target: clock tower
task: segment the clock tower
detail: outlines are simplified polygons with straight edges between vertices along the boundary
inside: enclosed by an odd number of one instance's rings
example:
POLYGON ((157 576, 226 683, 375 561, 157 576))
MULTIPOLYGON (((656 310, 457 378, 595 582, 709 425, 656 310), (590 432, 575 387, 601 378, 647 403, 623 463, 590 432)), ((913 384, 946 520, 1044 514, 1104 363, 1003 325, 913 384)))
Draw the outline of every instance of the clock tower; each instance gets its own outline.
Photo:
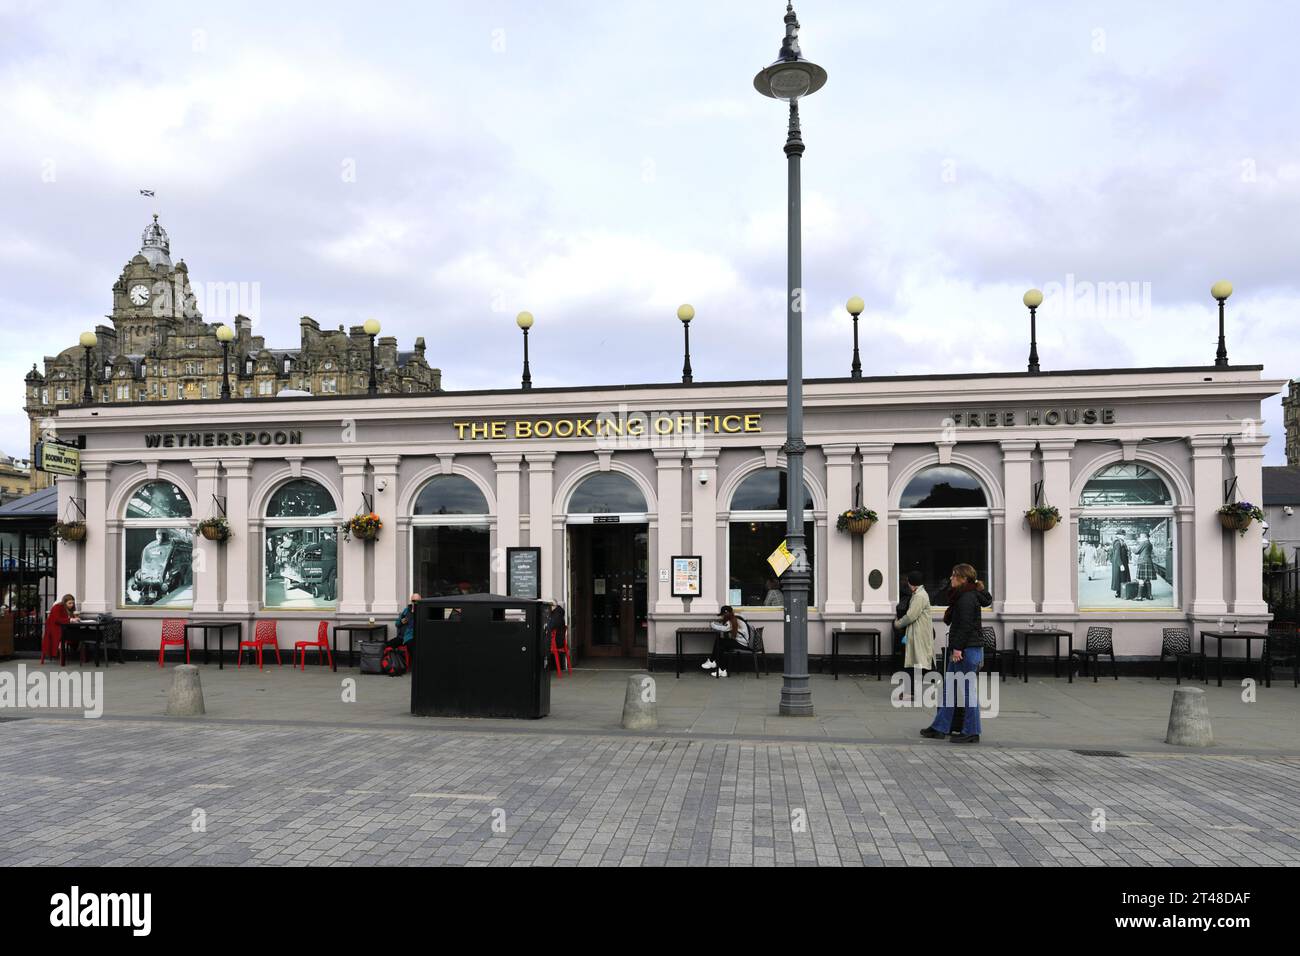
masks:
POLYGON ((186 318, 201 319, 189 281, 187 267, 183 261, 171 262, 169 237, 155 216, 143 232, 140 251, 127 263, 114 286, 111 318, 117 333, 117 353, 125 355, 142 355, 163 346, 167 337, 180 328, 186 318))

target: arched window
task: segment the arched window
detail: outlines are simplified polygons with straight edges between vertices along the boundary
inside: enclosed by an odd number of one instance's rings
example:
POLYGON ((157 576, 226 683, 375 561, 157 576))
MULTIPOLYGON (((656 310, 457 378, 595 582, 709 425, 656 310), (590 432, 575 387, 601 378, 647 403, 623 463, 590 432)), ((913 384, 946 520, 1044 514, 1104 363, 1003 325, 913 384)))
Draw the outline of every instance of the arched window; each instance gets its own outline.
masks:
POLYGON ((901 496, 898 532, 900 588, 911 570, 920 570, 931 601, 938 606, 944 604, 952 567, 961 563, 971 564, 992 592, 994 585, 991 578, 990 529, 991 515, 985 488, 973 474, 957 466, 939 465, 923 469, 909 481, 901 496))
POLYGON ((336 605, 338 590, 337 506, 330 492, 316 481, 299 478, 281 485, 270 497, 265 513, 263 605, 267 608, 332 608, 336 605))
MULTIPOLYGON (((728 603, 734 606, 784 606, 778 575, 767 560, 787 537, 787 474, 783 468, 766 468, 746 477, 733 494, 729 507, 728 544, 728 603)), ((812 494, 804 484, 804 525, 806 558, 810 568, 815 568, 813 506, 812 494)), ((811 593, 816 594, 815 583, 811 593)))
POLYGON ((600 472, 589 476, 583 480, 571 495, 568 507, 568 514, 622 514, 643 515, 648 511, 644 496, 634 482, 625 475, 615 472, 600 472))
POLYGON ((438 475, 424 485, 415 499, 412 518, 411 590, 425 597, 442 596, 460 593, 489 593, 491 572, 489 508, 485 496, 471 480, 461 475, 438 475))
POLYGON ((192 507, 184 492, 172 482, 158 480, 142 484, 129 498, 124 512, 123 531, 123 587, 122 606, 127 607, 153 606, 175 608, 190 608, 193 602, 193 536, 190 524, 192 507))
POLYGON ((1121 462, 1105 467, 1092 476, 1085 485, 1079 500, 1078 543, 1078 605, 1080 609, 1149 608, 1175 608, 1177 604, 1173 497, 1165 480, 1148 466, 1135 462, 1121 462))

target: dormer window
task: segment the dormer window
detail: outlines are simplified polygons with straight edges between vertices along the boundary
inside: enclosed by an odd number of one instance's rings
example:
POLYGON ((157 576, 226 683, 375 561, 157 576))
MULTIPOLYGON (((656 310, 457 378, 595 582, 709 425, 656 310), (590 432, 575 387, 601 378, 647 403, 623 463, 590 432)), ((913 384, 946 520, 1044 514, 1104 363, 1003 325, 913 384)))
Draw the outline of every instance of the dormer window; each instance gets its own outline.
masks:
POLYGON ((284 373, 287 374, 291 371, 292 367, 292 359, 288 357, 285 357, 284 362, 284 373))
POLYGON ((254 371, 254 363, 251 359, 246 362, 246 374, 251 375, 254 371))

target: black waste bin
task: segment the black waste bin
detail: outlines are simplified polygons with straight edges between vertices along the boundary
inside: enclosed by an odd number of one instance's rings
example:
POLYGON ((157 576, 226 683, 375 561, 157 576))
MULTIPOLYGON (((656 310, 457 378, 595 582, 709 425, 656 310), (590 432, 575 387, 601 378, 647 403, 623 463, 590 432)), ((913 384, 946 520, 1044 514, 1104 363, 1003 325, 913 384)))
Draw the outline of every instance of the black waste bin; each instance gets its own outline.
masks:
POLYGON ((544 639, 544 618, 547 606, 544 602, 487 594, 429 598, 416 604, 410 711, 415 715, 536 719, 549 714, 550 680, 546 662, 549 645, 544 639))

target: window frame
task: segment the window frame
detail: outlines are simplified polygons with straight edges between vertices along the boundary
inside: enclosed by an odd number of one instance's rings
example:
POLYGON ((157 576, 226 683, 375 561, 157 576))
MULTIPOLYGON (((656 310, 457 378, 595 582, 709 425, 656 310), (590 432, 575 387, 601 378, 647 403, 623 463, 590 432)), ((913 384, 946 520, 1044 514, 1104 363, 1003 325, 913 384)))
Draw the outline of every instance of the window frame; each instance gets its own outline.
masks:
POLYGON ((127 602, 127 532, 134 530, 182 530, 188 533, 192 552, 194 545, 194 530, 193 503, 184 488, 169 479, 160 477, 141 481, 134 485, 123 503, 121 515, 121 541, 119 549, 120 562, 118 570, 118 592, 117 607, 122 610, 150 610, 155 609, 178 610, 192 610, 196 585, 196 570, 192 567, 190 573, 190 601, 186 604, 136 604, 127 602), (189 507, 190 515, 167 518, 126 516, 131 502, 140 490, 150 485, 164 482, 174 486, 189 507))
MULTIPOLYGON (((897 528, 895 539, 894 565, 897 572, 894 593, 900 593, 904 582, 902 555, 904 522, 923 521, 982 520, 985 524, 985 549, 984 564, 989 580, 985 582, 991 592, 1000 582, 993 579, 993 508, 989 505, 990 495, 985 483, 976 473, 960 464, 942 464, 935 462, 926 465, 917 470, 900 489, 896 520, 897 528), (961 471, 975 481, 984 497, 985 505, 955 508, 933 508, 903 507, 902 502, 903 497, 914 482, 928 471, 939 468, 961 471)), ((935 608, 947 608, 946 604, 938 604, 937 595, 930 595, 935 608)))
POLYGON ((1079 598, 1077 557, 1079 546, 1077 530, 1073 541, 1076 564, 1075 587, 1075 604, 1077 612, 1090 614, 1141 613, 1184 613, 1180 571, 1181 545, 1179 534, 1178 506, 1173 484, 1164 473, 1147 462, 1131 462, 1111 462, 1094 470, 1083 484, 1074 512, 1076 529, 1078 523, 1091 518, 1116 520, 1154 518, 1168 521, 1172 559, 1170 565, 1171 604, 1138 608, 1121 605, 1084 607, 1079 598), (1165 504, 1121 504, 1083 505, 1083 497, 1088 485, 1103 472, 1119 464, 1136 464, 1146 469, 1162 483, 1169 502, 1165 504))
POLYGON ((489 548, 487 578, 491 588, 492 574, 492 551, 491 538, 496 525, 495 516, 489 512, 466 514, 432 514, 420 515, 415 512, 416 505, 425 489, 442 478, 455 477, 466 480, 483 499, 484 506, 490 510, 491 505, 481 488, 468 477, 454 472, 450 475, 433 475, 421 484, 411 500, 409 517, 407 594, 415 593, 414 567, 416 550, 416 530, 420 528, 443 527, 467 527, 487 530, 489 537, 489 548))
POLYGON ((259 591, 259 605, 262 610, 278 613, 296 613, 319 614, 323 612, 337 613, 340 602, 344 569, 341 557, 341 544, 339 528, 342 522, 337 499, 328 486, 308 475, 296 478, 290 477, 280 482, 270 491, 262 508, 261 520, 262 524, 259 545, 260 557, 259 561, 261 585, 259 591), (309 607, 293 607, 282 605, 269 605, 266 600, 268 539, 271 532, 288 529, 327 529, 333 532, 336 552, 335 581, 335 595, 330 603, 319 603, 309 607), (288 485, 297 481, 310 482, 321 489, 333 505, 333 510, 327 515, 318 515, 283 517, 271 517, 268 510, 278 494, 288 485))

